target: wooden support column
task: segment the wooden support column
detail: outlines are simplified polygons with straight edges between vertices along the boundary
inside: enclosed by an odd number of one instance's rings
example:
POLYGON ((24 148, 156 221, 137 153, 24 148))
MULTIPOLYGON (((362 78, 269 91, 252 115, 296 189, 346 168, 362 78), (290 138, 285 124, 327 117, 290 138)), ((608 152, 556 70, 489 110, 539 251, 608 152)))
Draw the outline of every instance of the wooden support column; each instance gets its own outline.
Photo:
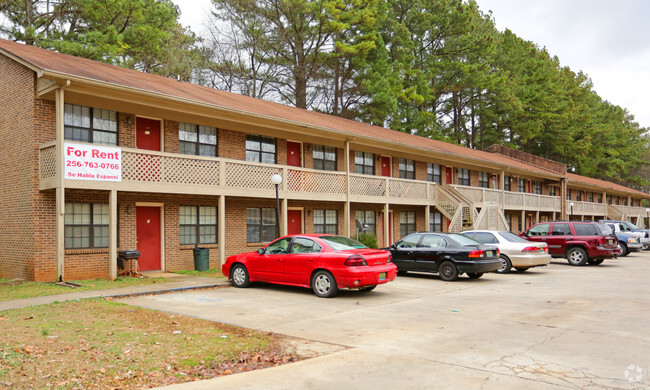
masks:
POLYGON ((117 228, 118 220, 118 215, 117 190, 111 190, 109 196, 109 272, 111 281, 117 279, 117 236, 118 232, 117 228))
POLYGON ((226 243, 226 207, 225 196, 221 195, 219 198, 218 216, 219 236, 218 240, 219 250, 219 262, 216 270, 220 270, 222 265, 225 263, 226 243))
POLYGON ((64 90, 70 83, 68 80, 65 85, 61 86, 55 90, 55 116, 56 138, 56 202, 56 218, 55 249, 56 280, 60 282, 64 281, 65 259, 65 180, 64 176, 65 172, 64 155, 64 90))
POLYGON ((427 205, 425 208, 425 231, 430 231, 430 220, 431 206, 427 204, 427 205))
POLYGON ((390 217, 389 212, 389 205, 387 202, 384 206, 384 246, 387 247, 391 245, 392 244, 389 240, 390 234, 390 225, 389 221, 390 217))
POLYGON ((282 235, 287 235, 288 233, 288 200, 285 196, 282 200, 282 209, 281 211, 282 225, 281 227, 282 235))

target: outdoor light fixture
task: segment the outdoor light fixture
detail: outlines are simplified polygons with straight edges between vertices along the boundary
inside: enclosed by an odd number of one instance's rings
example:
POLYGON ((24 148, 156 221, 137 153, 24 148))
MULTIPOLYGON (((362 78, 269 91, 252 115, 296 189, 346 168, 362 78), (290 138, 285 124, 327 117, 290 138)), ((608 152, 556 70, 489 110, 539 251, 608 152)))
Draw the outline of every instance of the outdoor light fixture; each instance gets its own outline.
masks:
POLYGON ((282 184, 283 179, 281 175, 277 174, 273 174, 271 178, 271 183, 275 186, 276 196, 276 237, 280 237, 280 215, 279 194, 279 185, 282 184))
POLYGON ((570 210, 571 220, 573 217, 573 208, 575 204, 574 202, 570 202, 569 205, 570 205, 570 209, 571 211, 570 210))

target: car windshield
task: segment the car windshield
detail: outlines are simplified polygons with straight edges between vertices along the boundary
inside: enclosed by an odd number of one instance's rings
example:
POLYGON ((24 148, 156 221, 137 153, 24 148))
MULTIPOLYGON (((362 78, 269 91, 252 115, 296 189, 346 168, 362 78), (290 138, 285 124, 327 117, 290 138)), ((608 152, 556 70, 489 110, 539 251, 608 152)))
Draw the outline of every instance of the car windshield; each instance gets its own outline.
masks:
POLYGON ((528 241, 519 236, 511 232, 505 231, 497 233, 505 239, 510 242, 526 242, 528 241))
POLYGON ((333 249, 336 251, 343 250, 369 248, 359 242, 349 238, 341 236, 320 236, 319 238, 325 242, 333 249))
POLYGON ((449 234, 446 236, 452 239, 459 244, 465 246, 471 246, 482 245, 481 243, 471 238, 461 234, 449 234))
POLYGON ((635 225, 630 222, 626 221, 622 221, 621 223, 626 227, 631 230, 634 231, 639 231, 640 229, 635 225))

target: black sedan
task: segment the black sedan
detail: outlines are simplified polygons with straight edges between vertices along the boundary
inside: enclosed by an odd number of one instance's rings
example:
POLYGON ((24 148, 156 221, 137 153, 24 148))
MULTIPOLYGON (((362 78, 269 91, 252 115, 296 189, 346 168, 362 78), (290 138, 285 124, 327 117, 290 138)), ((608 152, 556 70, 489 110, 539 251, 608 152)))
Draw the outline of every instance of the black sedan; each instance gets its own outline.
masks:
POLYGON ((439 273, 441 279, 447 281, 456 280, 460 274, 466 273, 469 278, 479 278, 486 272, 492 272, 498 270, 501 265, 499 249, 495 246, 485 245, 461 234, 449 233, 435 233, 423 232, 408 235, 386 249, 391 252, 393 263, 398 267, 398 272, 403 273, 410 271, 439 273))

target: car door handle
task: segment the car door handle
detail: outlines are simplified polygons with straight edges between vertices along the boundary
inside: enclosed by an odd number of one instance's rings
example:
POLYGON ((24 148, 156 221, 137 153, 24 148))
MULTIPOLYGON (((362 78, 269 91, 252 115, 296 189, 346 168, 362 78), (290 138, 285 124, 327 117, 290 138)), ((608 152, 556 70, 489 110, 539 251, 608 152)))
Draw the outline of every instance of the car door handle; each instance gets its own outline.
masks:
POLYGON ((570 238, 565 238, 565 241, 570 241, 570 238))

